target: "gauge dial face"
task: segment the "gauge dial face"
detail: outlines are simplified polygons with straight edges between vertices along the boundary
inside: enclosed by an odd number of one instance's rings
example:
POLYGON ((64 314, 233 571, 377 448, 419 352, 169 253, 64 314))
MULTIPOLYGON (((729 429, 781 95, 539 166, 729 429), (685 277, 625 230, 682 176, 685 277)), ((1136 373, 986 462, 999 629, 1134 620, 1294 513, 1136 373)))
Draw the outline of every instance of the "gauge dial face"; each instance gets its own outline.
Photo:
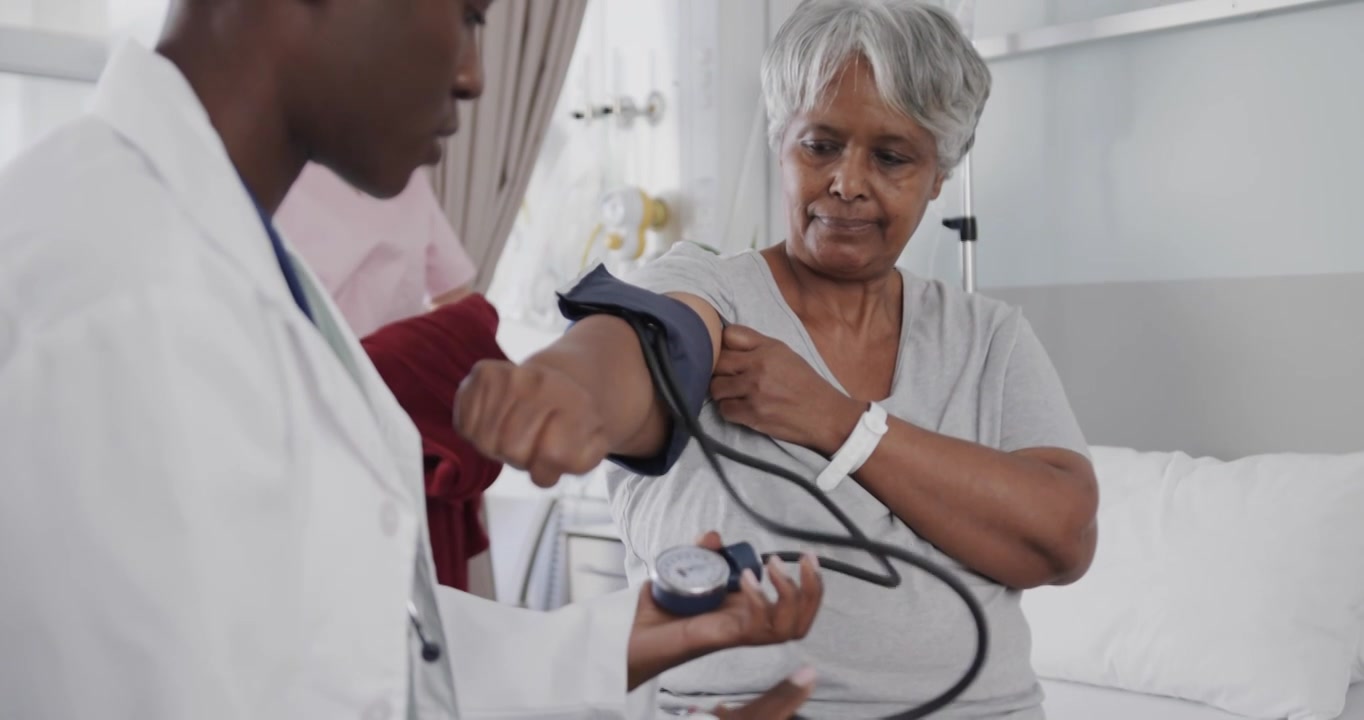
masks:
POLYGON ((689 595, 701 595, 710 593, 728 584, 730 569, 725 559, 716 552, 695 546, 682 546, 665 551, 656 559, 655 580, 671 592, 689 595))

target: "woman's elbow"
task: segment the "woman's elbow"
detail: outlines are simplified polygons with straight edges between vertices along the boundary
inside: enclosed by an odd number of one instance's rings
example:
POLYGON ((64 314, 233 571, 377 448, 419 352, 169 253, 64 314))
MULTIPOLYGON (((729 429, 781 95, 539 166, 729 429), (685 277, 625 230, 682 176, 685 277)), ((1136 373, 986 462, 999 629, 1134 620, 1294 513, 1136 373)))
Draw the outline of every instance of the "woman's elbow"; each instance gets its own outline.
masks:
POLYGON ((999 579, 1011 588, 1022 590, 1051 585, 1066 585, 1077 581, 1087 572, 1093 560, 1097 538, 1097 519, 1098 499, 1097 482, 1087 461, 1064 469, 1052 465, 1053 479, 1060 481, 1064 491, 1052 494, 1044 506, 1036 508, 1032 518, 1032 531, 1024 541, 1029 557, 1027 562, 1016 565, 1010 579, 999 579))
POLYGON ((1010 573, 996 578, 999 582, 1015 590, 1024 590, 1053 585, 1068 585, 1080 579, 1088 569, 1093 559, 1096 534, 1096 526, 1092 521, 1087 527, 1077 531, 1056 531, 1046 540, 1032 543, 1030 550, 1032 557, 1030 562, 1016 565, 1010 573))
POLYGON ((1049 560, 1053 570, 1053 578, 1046 584, 1065 585, 1076 582, 1087 572, 1093 560, 1097 543, 1097 520, 1098 498, 1097 482, 1091 470, 1076 478, 1076 487, 1055 525, 1056 534, 1051 545, 1049 560))
POLYGON ((1082 578, 1092 564, 1097 540, 1097 523, 1092 520, 1087 526, 1073 537, 1057 555, 1054 561, 1055 576, 1048 584, 1059 586, 1071 584, 1082 578))

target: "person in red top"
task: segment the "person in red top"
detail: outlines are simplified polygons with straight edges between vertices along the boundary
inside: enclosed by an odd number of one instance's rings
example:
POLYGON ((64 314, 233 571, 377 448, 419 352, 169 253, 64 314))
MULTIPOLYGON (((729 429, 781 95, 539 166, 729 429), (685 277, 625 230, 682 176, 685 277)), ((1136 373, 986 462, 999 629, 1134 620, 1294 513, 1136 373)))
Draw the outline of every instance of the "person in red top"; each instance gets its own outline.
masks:
POLYGON ((488 549, 488 541, 480 516, 482 494, 497 477, 503 465, 480 454, 455 431, 452 421, 456 391, 475 363, 485 359, 507 360, 496 340, 498 314, 484 297, 476 294, 430 312, 385 326, 362 340, 362 345, 383 379, 420 431, 426 477, 427 511, 434 562, 439 583, 464 590, 469 589, 469 560, 488 549))

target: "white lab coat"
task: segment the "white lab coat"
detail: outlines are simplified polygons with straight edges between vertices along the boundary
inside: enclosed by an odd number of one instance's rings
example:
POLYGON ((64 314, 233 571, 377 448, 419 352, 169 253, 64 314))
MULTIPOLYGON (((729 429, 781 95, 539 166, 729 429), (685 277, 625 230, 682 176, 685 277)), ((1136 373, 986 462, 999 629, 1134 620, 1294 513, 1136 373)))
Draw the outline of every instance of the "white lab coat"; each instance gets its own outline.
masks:
POLYGON ((636 604, 633 590, 555 614, 529 613, 435 586, 427 545, 419 436, 347 330, 344 345, 357 361, 363 391, 292 299, 255 210, 202 106, 179 71, 162 57, 129 43, 117 52, 102 80, 90 115, 57 132, 0 173, 0 656, 0 718, 32 720, 79 718, 187 719, 611 718, 654 714, 652 687, 626 697, 626 643, 636 604), (427 634, 445 639, 439 663, 422 662, 406 611, 410 599, 419 607, 427 634))

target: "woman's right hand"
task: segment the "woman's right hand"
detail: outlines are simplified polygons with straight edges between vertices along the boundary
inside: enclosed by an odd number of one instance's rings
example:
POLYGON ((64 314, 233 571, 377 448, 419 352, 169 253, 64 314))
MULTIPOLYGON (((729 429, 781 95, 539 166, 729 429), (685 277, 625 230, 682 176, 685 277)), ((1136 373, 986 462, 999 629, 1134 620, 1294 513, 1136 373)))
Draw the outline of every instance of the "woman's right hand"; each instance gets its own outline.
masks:
POLYGON ((588 473, 605 459, 609 451, 605 425, 590 394, 566 374, 553 368, 529 363, 520 366, 506 361, 484 361, 475 365, 459 389, 456 399, 454 417, 456 429, 483 455, 528 472, 535 485, 551 487, 565 474, 578 475, 588 473))

